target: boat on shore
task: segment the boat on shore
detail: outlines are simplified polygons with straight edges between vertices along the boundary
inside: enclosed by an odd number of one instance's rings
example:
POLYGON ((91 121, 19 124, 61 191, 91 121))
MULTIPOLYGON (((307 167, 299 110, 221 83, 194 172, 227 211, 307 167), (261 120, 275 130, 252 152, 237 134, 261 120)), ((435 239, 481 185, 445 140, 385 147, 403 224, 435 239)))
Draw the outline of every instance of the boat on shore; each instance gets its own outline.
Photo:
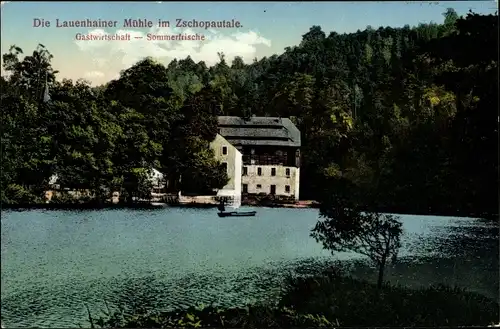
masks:
POLYGON ((237 212, 237 211, 230 212, 222 211, 224 212, 219 212, 217 213, 219 217, 252 217, 256 215, 256 211, 237 212))

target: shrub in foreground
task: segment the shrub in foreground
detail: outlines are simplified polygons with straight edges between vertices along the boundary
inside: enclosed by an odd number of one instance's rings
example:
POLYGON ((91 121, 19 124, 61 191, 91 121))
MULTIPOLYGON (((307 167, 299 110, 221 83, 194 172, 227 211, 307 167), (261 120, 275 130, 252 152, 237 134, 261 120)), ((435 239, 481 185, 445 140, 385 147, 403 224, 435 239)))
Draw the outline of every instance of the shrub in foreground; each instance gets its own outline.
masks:
POLYGON ((297 313, 321 313, 331 322, 346 326, 446 326, 487 325, 498 321, 499 309, 498 303, 488 298, 478 294, 467 292, 461 289, 442 286, 434 286, 415 290, 398 286, 384 285, 381 289, 377 289, 377 285, 354 279, 350 277, 331 275, 325 275, 316 277, 288 279, 286 291, 279 304, 284 307, 292 305, 297 313))
POLYGON ((180 310, 169 312, 147 312, 129 316, 116 314, 106 320, 102 319, 96 320, 96 325, 102 328, 158 328, 189 327, 193 328, 204 327, 252 328, 273 327, 331 327, 330 323, 325 317, 315 314, 300 314, 291 309, 285 307, 281 308, 277 308, 264 306, 249 306, 245 308, 236 308, 222 309, 211 306, 209 307, 196 308, 192 307, 184 310, 180 310))

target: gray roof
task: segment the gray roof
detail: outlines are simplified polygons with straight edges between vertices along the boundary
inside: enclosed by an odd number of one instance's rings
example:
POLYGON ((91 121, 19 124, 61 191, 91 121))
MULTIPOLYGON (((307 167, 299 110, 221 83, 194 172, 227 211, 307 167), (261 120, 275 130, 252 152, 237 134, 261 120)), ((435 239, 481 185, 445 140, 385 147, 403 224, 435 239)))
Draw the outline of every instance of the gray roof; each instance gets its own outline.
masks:
POLYGON ((301 139, 300 132, 291 120, 287 118, 269 117, 253 117, 246 119, 235 116, 218 116, 219 133, 232 144, 236 146, 257 145, 278 146, 301 147, 301 139))

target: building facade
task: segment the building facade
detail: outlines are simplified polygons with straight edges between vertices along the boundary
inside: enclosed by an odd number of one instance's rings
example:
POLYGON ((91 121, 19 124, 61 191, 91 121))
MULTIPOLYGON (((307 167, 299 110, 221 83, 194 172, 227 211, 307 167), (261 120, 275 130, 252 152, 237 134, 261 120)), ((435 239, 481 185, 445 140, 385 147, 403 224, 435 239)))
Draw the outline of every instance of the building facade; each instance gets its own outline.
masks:
POLYGON ((289 118, 261 117, 244 118, 233 116, 220 116, 218 120, 219 126, 219 133, 229 143, 242 153, 241 188, 242 194, 269 194, 299 200, 300 178, 300 149, 301 143, 300 132, 289 118))
POLYGON ((242 184, 242 153, 233 145, 227 141, 224 137, 219 134, 218 133, 210 145, 211 149, 214 151, 215 157, 218 160, 225 166, 229 180, 227 184, 223 188, 218 190, 217 196, 226 197, 233 201, 234 204, 241 204, 242 184))

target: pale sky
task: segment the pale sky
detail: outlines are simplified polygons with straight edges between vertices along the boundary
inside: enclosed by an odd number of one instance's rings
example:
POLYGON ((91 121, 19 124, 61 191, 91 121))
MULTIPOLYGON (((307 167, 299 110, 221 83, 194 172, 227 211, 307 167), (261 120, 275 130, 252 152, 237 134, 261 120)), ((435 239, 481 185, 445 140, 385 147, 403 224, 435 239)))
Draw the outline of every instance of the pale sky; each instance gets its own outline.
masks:
POLYGON ((113 2, 14 2, 2 1, 1 40, 2 55, 14 44, 20 47, 27 53, 31 53, 38 43, 44 44, 54 56, 53 67, 60 72, 57 78, 86 79, 95 85, 99 85, 117 77, 120 71, 127 68, 146 56, 151 56, 166 64, 175 58, 180 59, 190 56, 196 61, 204 60, 210 66, 218 61, 217 52, 223 52, 229 62, 236 56, 240 56, 249 64, 253 59, 282 53, 285 47, 297 45, 312 25, 320 25, 327 35, 332 31, 339 33, 360 31, 370 25, 374 28, 381 26, 401 27, 407 24, 412 26, 433 21, 439 23, 443 21, 442 13, 449 7, 454 8, 460 15, 464 15, 471 9, 475 12, 484 14, 495 13, 498 4, 492 1, 436 2, 226 2, 113 2), (242 27, 205 29, 175 28, 176 19, 205 21, 236 20, 241 22, 242 27), (118 22, 116 28, 56 28, 57 18, 61 21, 84 20, 109 20, 118 22), (181 33, 205 35, 205 41, 147 41, 147 33, 158 35, 181 33), (76 40, 77 34, 96 36, 106 34, 130 35, 130 41, 108 41, 104 40, 82 41, 76 40), (151 20, 156 25, 150 28, 131 28, 123 26, 125 18, 151 20), (34 19, 42 19, 50 22, 51 27, 33 27, 34 19), (170 28, 158 28, 157 23, 159 19, 170 21, 170 28))

